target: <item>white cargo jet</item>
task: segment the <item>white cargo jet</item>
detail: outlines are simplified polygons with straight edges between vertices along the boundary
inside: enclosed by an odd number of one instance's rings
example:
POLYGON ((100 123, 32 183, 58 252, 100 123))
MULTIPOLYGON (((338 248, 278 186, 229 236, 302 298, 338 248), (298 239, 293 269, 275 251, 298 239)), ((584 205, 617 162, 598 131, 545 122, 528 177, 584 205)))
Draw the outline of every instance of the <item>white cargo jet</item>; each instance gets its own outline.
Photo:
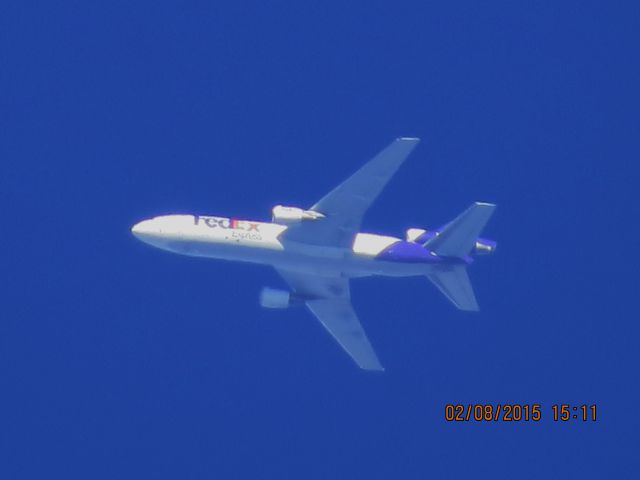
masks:
POLYGON ((191 256, 250 262, 273 266, 290 287, 291 291, 263 288, 260 297, 261 306, 268 308, 284 308, 296 304, 305 304, 362 370, 383 370, 351 304, 349 282, 351 278, 377 275, 398 277, 426 275, 458 309, 476 311, 478 307, 466 270, 474 255, 494 253, 496 242, 478 237, 494 210, 496 205, 477 202, 452 221, 439 229, 429 230, 414 228, 407 230, 405 239, 368 233, 359 233, 364 214, 419 141, 415 138, 398 138, 359 170, 308 209, 277 205, 272 209, 272 222, 261 222, 214 216, 183 214, 159 216, 133 225, 132 233, 144 242, 164 250, 191 256))

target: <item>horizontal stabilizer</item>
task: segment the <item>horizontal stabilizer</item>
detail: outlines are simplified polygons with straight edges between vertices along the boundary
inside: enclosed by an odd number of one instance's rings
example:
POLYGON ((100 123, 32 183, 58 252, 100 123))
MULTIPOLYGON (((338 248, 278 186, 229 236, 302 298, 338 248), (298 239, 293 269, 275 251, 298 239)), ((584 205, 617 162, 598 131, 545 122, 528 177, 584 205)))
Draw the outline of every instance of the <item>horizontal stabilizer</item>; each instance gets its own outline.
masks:
POLYGON ((497 205, 486 203, 476 202, 465 211, 444 227, 438 234, 425 243, 425 247, 440 256, 449 257, 463 257, 469 254, 476 242, 478 237, 493 213, 497 205))
POLYGON ((479 307, 475 297, 474 291, 469 279, 465 265, 456 265, 443 270, 436 271, 427 275, 431 281, 457 308, 467 311, 478 311, 479 307))

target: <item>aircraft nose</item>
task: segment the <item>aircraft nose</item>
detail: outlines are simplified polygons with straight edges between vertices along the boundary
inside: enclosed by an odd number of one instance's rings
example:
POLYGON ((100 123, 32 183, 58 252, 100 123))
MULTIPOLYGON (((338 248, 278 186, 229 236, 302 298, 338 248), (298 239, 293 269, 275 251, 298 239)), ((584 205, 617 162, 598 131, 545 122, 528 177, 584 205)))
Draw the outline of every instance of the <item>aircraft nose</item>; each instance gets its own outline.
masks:
POLYGON ((156 229, 154 229, 152 225, 150 220, 144 220, 134 225, 131 229, 132 234, 137 238, 141 239, 154 233, 156 229))

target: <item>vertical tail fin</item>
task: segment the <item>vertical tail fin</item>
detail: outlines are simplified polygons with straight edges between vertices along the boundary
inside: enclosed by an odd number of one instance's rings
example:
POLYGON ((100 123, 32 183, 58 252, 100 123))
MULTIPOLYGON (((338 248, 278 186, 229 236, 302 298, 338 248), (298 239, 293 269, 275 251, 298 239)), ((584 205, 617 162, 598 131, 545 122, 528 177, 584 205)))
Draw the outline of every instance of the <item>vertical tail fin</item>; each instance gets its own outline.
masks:
POLYGON ((476 202, 442 229, 437 236, 433 237, 425 243, 425 247, 434 252, 440 256, 451 257, 463 257, 467 255, 474 246, 480 233, 494 212, 496 205, 488 203, 476 202))
POLYGON ((478 311, 479 307, 471 284, 467 273, 466 266, 462 265, 453 265, 426 275, 429 279, 457 308, 467 311, 478 311))

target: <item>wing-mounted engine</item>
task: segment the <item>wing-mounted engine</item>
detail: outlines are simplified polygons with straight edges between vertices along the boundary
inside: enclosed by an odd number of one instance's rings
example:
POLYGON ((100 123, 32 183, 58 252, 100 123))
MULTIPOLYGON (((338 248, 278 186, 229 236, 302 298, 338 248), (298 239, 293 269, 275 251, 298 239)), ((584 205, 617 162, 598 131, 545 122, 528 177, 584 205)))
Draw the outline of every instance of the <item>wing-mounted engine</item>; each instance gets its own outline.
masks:
POLYGON ((305 221, 310 221, 324 218, 324 214, 310 210, 304 210, 300 208, 277 205, 272 209, 272 222, 278 224, 289 225, 299 223, 305 221))
POLYGON ((291 307, 304 305, 305 301, 316 300, 320 298, 312 295, 302 295, 285 290, 275 289, 268 287, 264 287, 260 293, 260 304, 263 308, 278 309, 285 309, 291 307))
POLYGON ((260 305, 264 308, 281 309, 288 308, 291 304, 291 293, 287 291, 265 287, 264 287, 260 293, 260 305))

